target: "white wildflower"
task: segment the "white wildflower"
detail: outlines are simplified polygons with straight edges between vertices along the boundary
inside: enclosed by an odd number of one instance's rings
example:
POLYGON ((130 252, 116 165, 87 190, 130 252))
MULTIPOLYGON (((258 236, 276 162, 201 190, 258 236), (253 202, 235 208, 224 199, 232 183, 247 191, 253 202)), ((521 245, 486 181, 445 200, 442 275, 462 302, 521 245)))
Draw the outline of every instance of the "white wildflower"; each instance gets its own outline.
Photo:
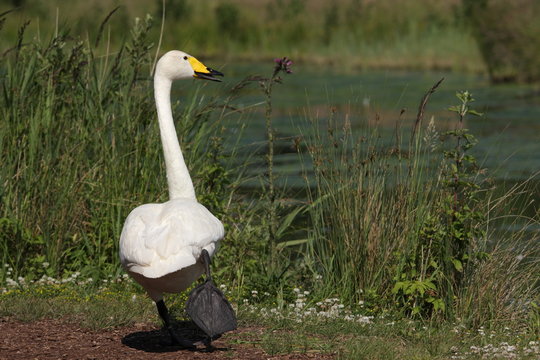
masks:
POLYGON ((364 108, 369 108, 370 106, 370 101, 371 101, 370 97, 364 97, 362 100, 362 104, 364 108))
POLYGON ((359 323, 368 324, 372 323, 373 316, 359 316, 357 320, 359 323))

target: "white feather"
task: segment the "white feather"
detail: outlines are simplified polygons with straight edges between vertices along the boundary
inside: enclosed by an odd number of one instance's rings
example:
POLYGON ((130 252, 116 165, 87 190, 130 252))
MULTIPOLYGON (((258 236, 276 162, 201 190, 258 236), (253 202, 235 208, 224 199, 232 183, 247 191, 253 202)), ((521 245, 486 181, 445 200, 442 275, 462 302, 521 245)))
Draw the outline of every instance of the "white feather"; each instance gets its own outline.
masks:
POLYGON ((170 200, 161 204, 145 204, 134 209, 126 219, 120 239, 120 260, 127 272, 144 287, 152 299, 157 302, 162 299, 163 292, 180 292, 189 287, 203 272, 204 268, 199 260, 202 250, 206 249, 212 257, 225 232, 222 223, 203 206, 197 202, 192 182, 176 135, 170 103, 170 92, 173 79, 191 78, 195 76, 191 63, 201 64, 189 55, 179 51, 170 51, 157 62, 154 78, 154 91, 169 188, 170 200))
POLYGON ((174 199, 162 204, 145 204, 134 209, 129 215, 125 223, 120 240, 120 246, 121 262, 128 272, 134 272, 149 278, 157 278, 195 264, 202 250, 206 248, 210 255, 214 253, 216 244, 224 235, 224 228, 220 221, 214 216, 202 205, 191 199, 174 199))

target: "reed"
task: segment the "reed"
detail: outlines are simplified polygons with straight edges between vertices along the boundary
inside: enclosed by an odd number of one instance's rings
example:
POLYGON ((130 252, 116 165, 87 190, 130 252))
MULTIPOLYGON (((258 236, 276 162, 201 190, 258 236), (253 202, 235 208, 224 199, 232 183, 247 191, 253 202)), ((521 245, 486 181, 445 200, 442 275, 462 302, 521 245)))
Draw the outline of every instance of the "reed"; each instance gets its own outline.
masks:
MULTIPOLYGON (((381 137, 378 128, 362 125, 355 114, 340 115, 333 111, 327 120, 310 116, 303 138, 305 153, 301 152, 307 191, 308 236, 303 260, 310 269, 309 283, 324 297, 338 296, 349 304, 368 304, 373 309, 387 308, 412 317, 458 319, 474 327, 499 325, 507 321, 523 322, 529 317, 536 318, 539 284, 534 278, 540 271, 537 252, 534 245, 539 236, 526 230, 538 226, 538 218, 534 217, 519 225, 524 230, 495 235, 493 229, 502 226, 498 222, 502 215, 528 185, 523 184, 496 198, 483 169, 479 169, 470 151, 477 140, 463 127, 463 117, 478 114, 471 107, 472 98, 468 92, 458 93, 459 105, 448 109, 457 113, 456 130, 439 133, 433 120, 427 126, 420 126, 424 108, 429 96, 438 86, 439 82, 424 96, 410 142, 403 144, 408 134, 397 125, 395 137, 381 137)), ((521 219, 525 216, 505 214, 513 219, 521 219)), ((526 209, 525 203, 515 208, 526 209)))
POLYGON ((425 218, 432 208, 438 195, 437 180, 433 180, 434 170, 432 166, 434 157, 421 142, 416 143, 414 151, 407 153, 400 142, 379 138, 378 129, 369 127, 353 132, 353 116, 338 121, 334 113, 326 127, 321 129, 320 121, 315 119, 311 122, 314 132, 304 138, 313 167, 313 178, 306 175, 310 221, 307 253, 314 275, 321 279, 328 296, 336 293, 353 304, 374 294, 382 298, 390 295, 399 262, 413 249, 425 218))
MULTIPOLYGON (((39 277, 44 273, 57 275, 63 272, 79 271, 95 278, 120 271, 117 253, 117 240, 128 210, 142 203, 163 201, 166 195, 158 128, 156 124, 151 82, 148 76, 152 58, 147 34, 150 28, 149 19, 137 21, 132 30, 132 38, 115 53, 96 54, 92 42, 80 41, 63 31, 46 42, 35 42, 12 52, 1 58, 3 95, 1 99, 0 152, 2 157, 0 218, 3 222, 1 241, 3 263, 11 265, 14 275, 31 274, 39 277), (42 265, 43 261, 50 264, 46 271, 42 265)), ((222 165, 220 113, 210 110, 217 105, 210 99, 204 99, 195 92, 188 94, 187 106, 175 110, 181 138, 194 174, 196 188, 212 195, 200 200, 218 214, 223 211, 227 174, 222 165)))
MULTIPOLYGON (((338 66, 342 68, 374 67, 438 69, 451 69, 482 72, 484 66, 480 52, 465 20, 461 3, 455 0, 444 2, 425 0, 413 2, 386 0, 379 1, 353 0, 341 0, 328 4, 322 1, 282 0, 253 1, 237 0, 210 3, 191 0, 170 0, 165 3, 164 34, 175 34, 163 37, 163 46, 167 48, 181 48, 194 53, 237 59, 272 59, 278 54, 287 54, 298 61, 338 66)), ((111 0, 100 0, 99 6, 81 1, 74 1, 66 4, 53 1, 44 3, 31 2, 27 0, 15 15, 7 16, 3 37, 0 41, 0 48, 11 47, 19 29, 18 16, 30 20, 28 30, 46 37, 55 32, 59 24, 67 24, 76 35, 95 39, 100 26, 94 19, 100 21, 119 4, 111 0)), ((162 18, 162 0, 148 1, 135 0, 125 3, 114 14, 103 29, 103 39, 109 39, 115 48, 124 42, 131 19, 151 14, 156 20, 162 18)), ((151 33, 156 39, 159 31, 156 27, 151 33)))
MULTIPOLYGON (((421 114, 412 134, 403 129, 398 115, 395 133, 388 137, 375 126, 363 124, 356 114, 339 114, 333 110, 327 119, 309 114, 295 143, 304 172, 306 195, 285 203, 285 193, 270 155, 263 162, 270 171, 263 175, 253 160, 253 148, 242 148, 242 124, 258 114, 241 111, 243 88, 262 77, 249 77, 224 96, 206 97, 197 89, 185 94, 182 107, 174 104, 179 136, 201 201, 224 221, 228 234, 215 260, 216 278, 227 283, 238 301, 250 290, 269 293, 273 303, 284 306, 293 296, 297 285, 313 289, 313 295, 321 299, 337 296, 349 305, 363 302, 373 315, 386 311, 427 319, 460 318, 473 326, 514 318, 522 321, 529 313, 532 327, 536 326, 539 284, 533 281, 540 267, 533 245, 539 236, 525 231, 502 235, 504 241, 492 242, 494 221, 507 214, 502 209, 521 191, 513 190, 499 198, 479 180, 484 179, 467 152, 474 140, 462 127, 441 136, 434 121, 423 125, 421 114), (258 194, 239 194, 242 185, 259 181, 258 194), (516 243, 526 261, 515 260, 516 243), (239 133, 236 140, 226 139, 231 128, 239 133), (269 265, 280 276, 268 276, 269 265), (526 299, 523 304, 513 299, 526 299)), ((1 57, 0 138, 0 237, 1 260, 0 281, 9 282, 21 275, 28 281, 45 276, 60 277, 79 272, 86 278, 101 279, 121 273, 117 255, 118 238, 127 213, 138 204, 165 200, 167 192, 150 78, 153 57, 151 17, 137 20, 126 43, 114 48, 100 33, 92 40, 80 40, 61 28, 48 41, 37 39, 25 44, 22 30, 12 49, 1 57)), ((272 123, 271 87, 263 86, 263 104, 266 108, 268 154, 279 139, 272 123)), ((469 115, 469 98, 462 92, 462 103, 453 108, 462 116, 469 115)), ((538 226, 538 214, 528 224, 538 226)))

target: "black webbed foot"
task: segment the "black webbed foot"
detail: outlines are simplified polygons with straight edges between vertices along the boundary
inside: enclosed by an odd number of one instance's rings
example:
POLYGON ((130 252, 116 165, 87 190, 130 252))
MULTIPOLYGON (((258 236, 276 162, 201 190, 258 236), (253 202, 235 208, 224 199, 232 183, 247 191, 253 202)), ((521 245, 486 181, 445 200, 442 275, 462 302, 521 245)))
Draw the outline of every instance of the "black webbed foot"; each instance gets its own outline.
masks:
POLYGON ((194 349, 197 347, 191 341, 182 338, 178 336, 175 332, 173 328, 170 320, 170 316, 167 308, 163 300, 159 300, 156 304, 158 312, 164 323, 165 327, 170 335, 171 341, 168 345, 174 346, 178 346, 184 349, 194 349))
POLYGON ((204 264, 206 272, 206 281, 192 290, 188 299, 186 306, 187 313, 193 321, 208 337, 205 343, 207 349, 211 349, 211 341, 216 339, 223 333, 236 329, 237 325, 236 316, 232 307, 224 295, 215 285, 212 280, 210 269, 210 257, 208 252, 203 249, 201 253, 200 259, 204 264))
POLYGON ((202 351, 205 352, 212 352, 216 349, 212 344, 212 338, 210 337, 206 337, 202 342, 205 347, 206 348, 202 351))

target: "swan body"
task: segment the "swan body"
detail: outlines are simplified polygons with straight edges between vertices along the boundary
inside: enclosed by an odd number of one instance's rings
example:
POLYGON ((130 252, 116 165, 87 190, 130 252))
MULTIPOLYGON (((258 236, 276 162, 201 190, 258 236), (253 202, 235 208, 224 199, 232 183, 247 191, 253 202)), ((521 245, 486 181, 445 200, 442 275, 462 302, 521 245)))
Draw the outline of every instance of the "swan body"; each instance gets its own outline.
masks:
POLYGON ((185 198, 176 198, 161 204, 145 204, 134 209, 129 215, 125 223, 120 242, 120 256, 121 262, 131 276, 144 287, 154 301, 159 301, 162 297, 162 292, 175 293, 183 291, 191 285, 204 271, 204 265, 197 261, 203 249, 207 250, 210 256, 214 254, 218 242, 224 235, 224 228, 220 221, 203 206, 193 199, 185 198))
POLYGON ((120 262, 131 277, 143 286, 151 298, 155 301, 166 324, 168 323, 168 314, 163 315, 160 306, 165 307, 162 299, 165 292, 176 293, 187 289, 204 271, 204 266, 201 262, 201 254, 205 249, 211 257, 225 233, 222 223, 207 209, 197 201, 192 181, 184 160, 174 125, 170 100, 170 93, 172 82, 178 79, 196 78, 219 81, 214 75, 224 75, 205 66, 195 58, 183 52, 174 50, 167 53, 157 62, 154 78, 154 91, 169 188, 170 200, 164 203, 144 204, 131 211, 126 220, 120 238, 120 262))

